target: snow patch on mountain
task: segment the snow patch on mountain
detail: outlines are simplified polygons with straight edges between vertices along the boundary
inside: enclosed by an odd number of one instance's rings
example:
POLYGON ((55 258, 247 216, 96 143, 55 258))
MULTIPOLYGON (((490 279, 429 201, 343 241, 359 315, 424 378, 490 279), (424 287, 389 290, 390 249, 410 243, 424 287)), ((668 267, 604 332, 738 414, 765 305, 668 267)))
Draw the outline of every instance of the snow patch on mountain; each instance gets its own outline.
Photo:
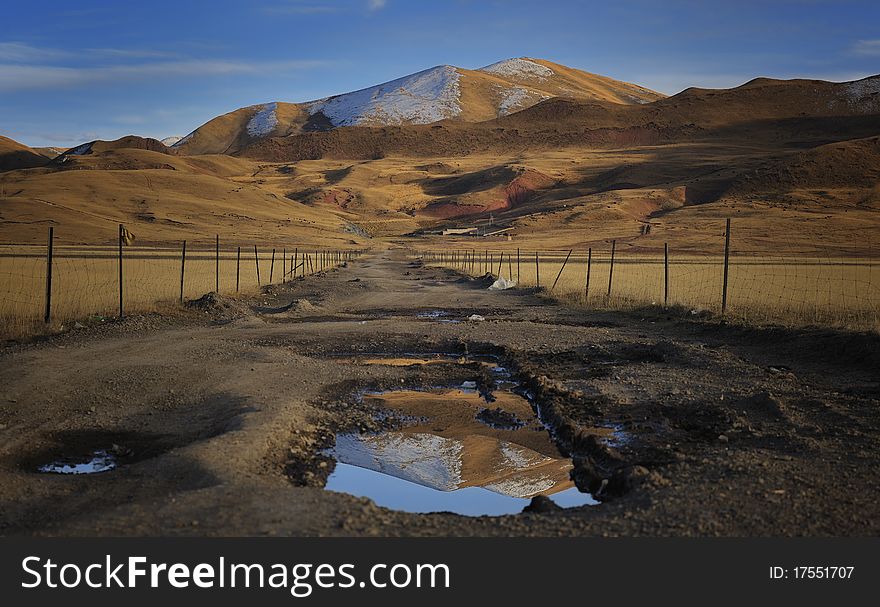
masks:
POLYGON ((184 138, 180 136, 171 136, 160 140, 164 145, 168 147, 172 147, 184 138))
POLYGON ((532 61, 520 58, 502 60, 492 64, 478 69, 478 71, 486 72, 502 76, 523 79, 532 79, 543 80, 554 75, 554 73, 551 69, 532 61))
POLYGON ((880 107, 880 76, 875 76, 856 81, 851 82, 844 84, 844 96, 849 105, 863 111, 870 111, 876 107, 880 107))
POLYGON ((246 128, 249 135, 253 137, 258 137, 267 135, 273 131, 278 125, 278 120, 276 115, 277 103, 274 102, 263 105, 260 110, 255 113, 248 123, 246 128))
POLYGON ((439 66, 421 72, 372 87, 349 93, 314 101, 308 106, 311 114, 322 112, 335 127, 344 126, 378 124, 425 124, 461 115, 460 94, 460 75, 456 68, 449 66, 439 66))
POLYGON ((196 132, 197 131, 193 131, 188 134, 172 145, 172 147, 179 147, 191 140, 194 136, 196 132))
POLYGON ((551 490, 557 483, 557 481, 547 476, 540 476, 536 478, 511 478, 503 479, 484 485, 484 488, 496 493, 512 497, 523 498, 528 498, 533 496, 551 490))
POLYGON ((94 142, 88 142, 75 147, 68 151, 68 155, 84 155, 90 153, 94 142))
POLYGON ((538 102, 551 98, 547 95, 542 94, 520 87, 506 87, 498 86, 500 98, 498 106, 498 116, 504 116, 524 108, 524 107, 533 105, 538 102))
POLYGON ((338 461, 383 473, 442 491, 453 491, 462 485, 462 460, 463 446, 460 441, 431 434, 391 432, 379 435, 344 434, 337 436, 333 454, 338 461))

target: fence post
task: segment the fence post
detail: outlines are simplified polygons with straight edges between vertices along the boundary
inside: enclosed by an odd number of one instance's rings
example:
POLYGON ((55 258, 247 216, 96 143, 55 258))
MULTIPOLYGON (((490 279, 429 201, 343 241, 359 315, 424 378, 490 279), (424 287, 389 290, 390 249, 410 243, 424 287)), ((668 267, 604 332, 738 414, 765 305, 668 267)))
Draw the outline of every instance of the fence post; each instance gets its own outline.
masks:
POLYGON ((588 299, 590 281, 591 269, 591 263, 592 251, 591 246, 588 250, 588 255, 586 272, 585 289, 585 301, 589 300, 588 299))
POLYGON ((236 292, 239 292, 240 267, 241 248, 240 245, 237 250, 236 269, 236 292))
POLYGON ((270 271, 269 284, 272 284, 273 280, 274 268, 275 254, 275 250, 273 247, 272 252, 270 266, 270 271))
POLYGON ((504 254, 503 251, 500 254, 499 260, 498 273, 498 277, 500 280, 502 270, 504 254))
POLYGON ((219 295, 219 268, 220 264, 219 243, 219 233, 215 237, 215 292, 219 295))
POLYGON ((123 224, 119 224, 118 245, 118 266, 119 300, 119 319, 123 318, 124 314, 123 305, 123 247, 124 229, 123 224))
POLYGON ((508 277, 510 281, 513 281, 512 270, 512 255, 508 254, 508 277))
POLYGON ((536 249, 535 254, 536 277, 536 287, 540 288, 540 284, 539 263, 539 253, 536 249))
POLYGON ((664 307, 668 307, 669 283, 669 262, 668 247, 668 243, 664 243, 664 307))
POLYGON ((521 249, 517 248, 517 282, 519 285, 520 281, 520 250, 521 249))
POLYGON ((54 229, 51 225, 48 230, 46 277, 46 285, 45 308, 44 322, 49 323, 51 315, 52 274, 53 262, 53 243, 54 229))
POLYGON ((722 304, 722 308, 721 312, 723 316, 726 312, 727 306, 728 286, 729 264, 730 232, 730 228, 731 222, 730 218, 727 218, 726 223, 724 260, 723 283, 722 304))
POLYGON ((607 296, 610 297, 612 289, 612 285, 613 273, 615 254, 616 244, 616 240, 612 240, 611 256, 610 260, 609 277, 607 296))
POLYGON ((296 272, 298 257, 298 247, 296 247, 291 270, 292 276, 295 280, 296 276, 296 272))
POLYGON ((282 284, 286 283, 287 269, 287 263, 286 246, 283 250, 282 259, 283 264, 282 271, 282 284))
POLYGON ((180 302, 183 303, 184 299, 184 281, 185 271, 186 249, 186 240, 183 240, 182 249, 181 262, 180 285, 180 302))
POLYGON ((551 288, 551 292, 554 290, 557 283, 572 253, 570 249, 563 263, 551 288))
POLYGON ((256 273, 258 285, 259 286, 261 285, 260 274, 259 260, 258 257, 257 245, 255 243, 254 248, 255 263, 256 269, 256 273))

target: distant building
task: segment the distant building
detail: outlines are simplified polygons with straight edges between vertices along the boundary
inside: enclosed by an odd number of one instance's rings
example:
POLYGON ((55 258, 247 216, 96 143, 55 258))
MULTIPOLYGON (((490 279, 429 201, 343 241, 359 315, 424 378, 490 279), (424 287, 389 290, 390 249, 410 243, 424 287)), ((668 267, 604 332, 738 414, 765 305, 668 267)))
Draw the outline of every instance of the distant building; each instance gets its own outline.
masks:
POLYGON ((447 228, 442 231, 442 235, 456 235, 473 234, 477 232, 479 228, 473 227, 469 227, 467 228, 447 228))

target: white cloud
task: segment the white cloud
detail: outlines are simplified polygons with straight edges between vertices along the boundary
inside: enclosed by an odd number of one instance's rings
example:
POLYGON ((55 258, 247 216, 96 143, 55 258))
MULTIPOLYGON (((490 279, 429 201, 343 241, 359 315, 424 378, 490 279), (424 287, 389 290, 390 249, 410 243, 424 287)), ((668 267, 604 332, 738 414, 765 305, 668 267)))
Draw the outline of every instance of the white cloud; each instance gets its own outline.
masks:
POLYGON ((371 11, 377 11, 383 9, 387 4, 386 0, 368 0, 368 9, 371 11))
POLYGON ((880 56, 880 39, 868 39, 866 40, 859 40, 854 43, 851 50, 856 54, 870 56, 880 56))
POLYGON ((304 1, 298 0, 290 0, 286 3, 263 7, 262 12, 268 14, 282 15, 286 14, 305 15, 337 12, 340 8, 333 4, 321 2, 320 0, 308 0, 304 1))
POLYGON ((25 43, 17 42, 0 42, 0 62, 29 63, 39 62, 57 59, 68 54, 63 51, 55 49, 38 48, 25 43))
POLYGON ((46 88, 62 88, 91 85, 97 83, 111 81, 115 82, 170 78, 246 74, 263 74, 316 68, 327 64, 322 61, 278 61, 257 63, 227 60, 184 60, 124 65, 85 67, 66 67, 42 65, 21 65, 0 63, 0 91, 11 91, 46 88))

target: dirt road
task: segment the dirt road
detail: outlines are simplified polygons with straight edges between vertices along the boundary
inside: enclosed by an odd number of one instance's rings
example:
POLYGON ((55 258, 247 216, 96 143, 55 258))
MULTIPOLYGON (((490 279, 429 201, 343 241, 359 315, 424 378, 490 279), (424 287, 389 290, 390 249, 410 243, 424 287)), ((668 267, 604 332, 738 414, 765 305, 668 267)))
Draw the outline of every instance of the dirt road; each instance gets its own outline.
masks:
POLYGON ((254 301, 205 300, 179 318, 140 318, 77 330, 35 344, 5 346, 0 354, 0 528, 2 534, 111 535, 874 535, 880 532, 880 340, 877 335, 735 327, 657 310, 615 314, 571 310, 550 303, 531 291, 487 292, 486 283, 411 262, 400 249, 367 255, 342 269, 280 286, 254 301), (384 423, 362 391, 460 382, 470 372, 457 366, 363 364, 365 356, 491 354, 504 364, 536 404, 560 448, 574 459, 573 477, 580 488, 598 495, 600 505, 499 517, 409 514, 380 508, 366 500, 322 489, 333 463, 321 454, 339 431, 371 431, 384 423), (83 457, 99 451, 112 456, 119 467, 99 475, 42 474, 38 469, 59 458, 83 457), (584 430, 596 426, 616 428, 619 440, 611 444, 584 430))

